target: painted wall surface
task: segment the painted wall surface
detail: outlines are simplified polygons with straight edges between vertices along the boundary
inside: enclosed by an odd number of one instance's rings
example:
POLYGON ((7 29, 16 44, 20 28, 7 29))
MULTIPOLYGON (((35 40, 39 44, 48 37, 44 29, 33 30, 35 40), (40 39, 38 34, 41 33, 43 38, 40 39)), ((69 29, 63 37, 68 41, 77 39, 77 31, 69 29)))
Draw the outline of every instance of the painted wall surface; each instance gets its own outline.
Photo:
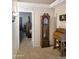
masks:
POLYGON ((19 30, 18 32, 19 28, 18 25, 19 27, 18 17, 16 13, 17 13, 17 4, 16 0, 13 0, 12 3, 12 12, 13 12, 12 16, 16 16, 15 21, 16 22, 12 22, 12 59, 15 59, 15 57, 17 50, 19 47, 19 30))
POLYGON ((55 7, 55 16, 57 20, 57 28, 66 28, 66 21, 59 21, 59 15, 66 14, 66 1, 64 1, 56 6, 55 7))
POLYGON ((53 14, 54 16, 54 9, 52 7, 52 9, 47 6, 49 5, 35 5, 37 6, 33 5, 29 5, 26 3, 24 3, 18 2, 18 11, 21 12, 30 12, 28 11, 32 12, 32 35, 33 33, 32 37, 33 47, 40 47, 40 43, 41 37, 40 38, 41 34, 41 17, 44 13, 48 13, 50 16, 50 44, 53 45, 53 33, 55 29, 55 22, 53 14))
POLYGON ((28 13, 26 12, 20 12, 19 15, 19 17, 22 17, 22 27, 24 27, 24 26, 28 21, 28 16, 30 16, 30 20, 32 20, 32 15, 29 11, 28 13))

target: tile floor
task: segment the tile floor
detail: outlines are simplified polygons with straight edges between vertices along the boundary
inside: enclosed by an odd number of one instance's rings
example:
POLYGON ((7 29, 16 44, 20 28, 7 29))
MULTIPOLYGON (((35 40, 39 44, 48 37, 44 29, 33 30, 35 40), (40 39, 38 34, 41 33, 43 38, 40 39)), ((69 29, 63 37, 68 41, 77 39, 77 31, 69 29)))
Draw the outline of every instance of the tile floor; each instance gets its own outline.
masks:
POLYGON ((16 59, 66 59, 66 57, 61 57, 59 51, 55 49, 51 48, 53 47, 49 48, 51 47, 45 48, 32 48, 32 43, 31 39, 29 39, 25 37, 24 38, 22 42, 18 51, 17 52, 16 59))

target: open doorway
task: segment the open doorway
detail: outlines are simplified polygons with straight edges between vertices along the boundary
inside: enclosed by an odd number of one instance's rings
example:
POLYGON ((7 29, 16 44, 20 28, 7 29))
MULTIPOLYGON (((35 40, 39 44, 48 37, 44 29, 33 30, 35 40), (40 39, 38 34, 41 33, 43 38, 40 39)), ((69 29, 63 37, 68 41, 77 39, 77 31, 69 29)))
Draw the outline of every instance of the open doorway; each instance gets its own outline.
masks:
POLYGON ((32 13, 30 12, 19 12, 19 29, 20 35, 19 33, 20 37, 19 35, 20 39, 19 42, 20 40, 20 47, 24 48, 27 47, 32 47, 32 13))

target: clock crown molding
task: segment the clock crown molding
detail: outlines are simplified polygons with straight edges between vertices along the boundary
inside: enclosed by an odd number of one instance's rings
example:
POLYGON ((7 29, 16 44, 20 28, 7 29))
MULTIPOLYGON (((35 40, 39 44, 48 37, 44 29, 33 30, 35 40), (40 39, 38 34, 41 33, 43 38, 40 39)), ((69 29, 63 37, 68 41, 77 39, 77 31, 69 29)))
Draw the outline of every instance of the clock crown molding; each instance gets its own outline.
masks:
POLYGON ((50 18, 50 17, 48 13, 44 13, 42 16, 43 18, 46 17, 46 18, 50 18))

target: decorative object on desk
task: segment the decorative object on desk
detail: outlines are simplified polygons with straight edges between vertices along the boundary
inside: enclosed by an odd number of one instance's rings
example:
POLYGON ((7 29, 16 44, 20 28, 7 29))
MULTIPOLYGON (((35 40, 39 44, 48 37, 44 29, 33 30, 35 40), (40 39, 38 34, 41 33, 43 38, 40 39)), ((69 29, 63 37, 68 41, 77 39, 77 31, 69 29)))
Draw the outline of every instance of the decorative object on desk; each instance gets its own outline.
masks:
POLYGON ((41 47, 49 47, 50 46, 49 43, 49 21, 50 17, 48 13, 44 13, 43 17, 42 15, 41 18, 42 16, 41 23, 41 47))
POLYGON ((64 15, 60 15, 59 18, 60 21, 66 21, 66 14, 62 14, 64 15))

